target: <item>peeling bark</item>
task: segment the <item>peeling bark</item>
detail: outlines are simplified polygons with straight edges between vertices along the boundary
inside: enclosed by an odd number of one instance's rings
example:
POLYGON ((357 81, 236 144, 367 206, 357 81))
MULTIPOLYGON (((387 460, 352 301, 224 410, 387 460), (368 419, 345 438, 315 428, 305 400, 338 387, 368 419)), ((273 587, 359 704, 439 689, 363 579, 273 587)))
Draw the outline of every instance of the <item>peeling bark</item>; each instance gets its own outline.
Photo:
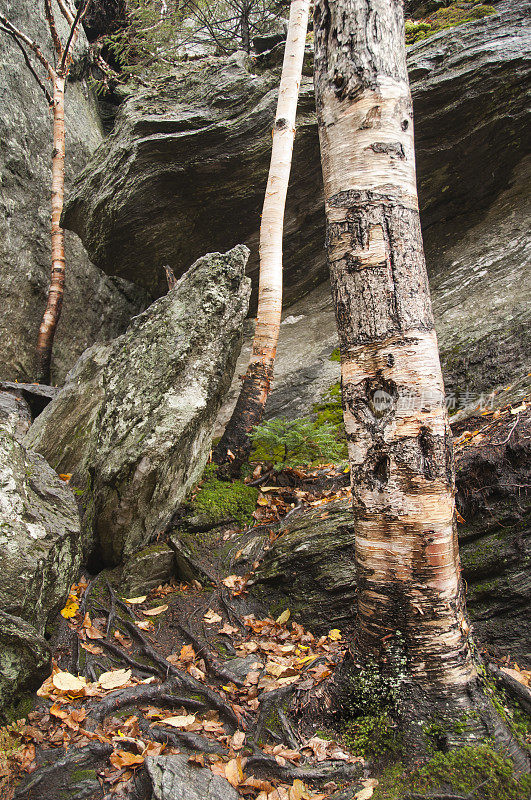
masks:
POLYGON ((315 12, 315 80, 327 221, 327 249, 340 345, 343 407, 351 470, 356 540, 355 553, 358 582, 358 648, 363 655, 385 662, 398 633, 407 667, 401 678, 402 712, 406 718, 427 719, 440 713, 444 718, 468 715, 462 739, 493 734, 506 743, 513 741, 481 689, 465 605, 455 525, 453 452, 424 257, 416 191, 412 106, 406 69, 402 4, 399 0, 317 0, 315 12))
POLYGON ((236 406, 220 441, 214 451, 214 460, 219 464, 229 464, 232 472, 237 473, 241 465, 249 456, 251 448, 250 435, 252 429, 262 421, 265 405, 270 389, 280 327, 282 304, 282 246, 284 213, 291 166, 297 104, 304 54, 309 8, 309 0, 292 0, 275 123, 272 133, 273 139, 271 162, 260 227, 260 269, 257 320, 251 359, 236 406))

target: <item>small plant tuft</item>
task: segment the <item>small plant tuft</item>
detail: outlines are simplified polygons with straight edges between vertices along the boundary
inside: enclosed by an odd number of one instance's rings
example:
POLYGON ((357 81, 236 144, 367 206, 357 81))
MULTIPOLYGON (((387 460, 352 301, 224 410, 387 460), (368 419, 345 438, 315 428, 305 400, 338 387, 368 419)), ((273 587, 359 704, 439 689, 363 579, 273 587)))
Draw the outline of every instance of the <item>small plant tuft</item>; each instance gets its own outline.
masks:
POLYGON ((277 472, 288 467, 303 466, 320 461, 333 462, 339 460, 344 457, 344 445, 337 439, 335 426, 330 423, 313 421, 308 416, 292 420, 287 420, 283 418, 276 418, 255 427, 251 437, 254 449, 251 457, 251 461, 262 461, 270 463, 277 472))

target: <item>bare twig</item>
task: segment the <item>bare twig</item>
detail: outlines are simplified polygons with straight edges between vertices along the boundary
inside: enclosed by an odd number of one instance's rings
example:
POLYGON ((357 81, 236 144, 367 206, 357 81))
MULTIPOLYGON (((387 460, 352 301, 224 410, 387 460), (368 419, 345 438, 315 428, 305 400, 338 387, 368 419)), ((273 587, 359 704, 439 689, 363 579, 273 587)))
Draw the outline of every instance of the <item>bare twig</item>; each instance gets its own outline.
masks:
POLYGON ((63 52, 59 69, 60 73, 64 72, 70 49, 77 37, 79 26, 82 18, 86 12, 91 0, 86 0, 86 3, 80 5, 75 18, 72 24, 66 44, 63 52))
POLYGON ((46 100, 50 107, 53 103, 52 98, 44 83, 34 68, 24 47, 21 42, 13 32, 8 28, 0 26, 0 31, 8 34, 21 51, 27 67, 44 93, 46 100))
POLYGON ((52 8, 51 0, 44 0, 44 4, 45 14, 55 51, 58 59, 61 59, 63 52, 62 44, 58 33, 52 8))

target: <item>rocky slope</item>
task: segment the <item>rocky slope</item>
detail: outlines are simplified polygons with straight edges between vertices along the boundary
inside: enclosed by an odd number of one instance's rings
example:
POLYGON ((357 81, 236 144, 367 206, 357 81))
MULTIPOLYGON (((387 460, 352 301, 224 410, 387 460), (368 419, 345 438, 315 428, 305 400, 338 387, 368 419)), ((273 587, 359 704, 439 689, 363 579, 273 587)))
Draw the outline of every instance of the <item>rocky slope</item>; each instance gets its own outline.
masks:
MULTIPOLYGON (((1 182, 0 203, 0 288, 2 300, 0 370, 0 378, 25 380, 33 378, 33 360, 38 328, 45 307, 50 267, 49 224, 51 180, 51 116, 41 91, 25 66, 20 51, 8 37, 0 33, 0 161, 1 182)), ((146 303, 145 293, 127 282, 105 276, 91 263, 77 236, 68 233, 66 242, 67 262, 67 284, 63 312, 55 342, 53 373, 55 381, 60 381, 84 349, 95 341, 115 337, 125 328, 132 314, 137 313, 146 303)), ((84 82, 71 78, 66 95, 66 174, 67 186, 103 139, 95 99, 84 82)), ((43 4, 20 0, 2 0, 1 10, 18 26, 43 45, 46 52, 50 54, 43 4)), ((86 46, 83 37, 75 53, 79 57, 86 46)), ((62 31, 61 14, 56 14, 62 31)))

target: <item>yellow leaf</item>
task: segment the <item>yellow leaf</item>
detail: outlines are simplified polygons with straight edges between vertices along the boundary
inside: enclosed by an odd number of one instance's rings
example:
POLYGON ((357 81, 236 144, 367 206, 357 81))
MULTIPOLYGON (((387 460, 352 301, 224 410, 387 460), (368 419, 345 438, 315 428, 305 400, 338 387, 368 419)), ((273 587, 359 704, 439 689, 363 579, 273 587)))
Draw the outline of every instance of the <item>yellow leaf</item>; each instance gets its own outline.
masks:
POLYGON ((308 800, 310 796, 304 783, 299 779, 295 779, 293 784, 289 791, 289 800, 308 800))
POLYGON ((230 760, 225 766, 225 776, 228 781, 233 787, 237 787, 244 779, 244 776, 240 757, 230 760))
POLYGON ((66 619, 71 619, 69 618, 75 617, 79 610, 79 605, 75 599, 69 598, 64 608, 60 612, 62 616, 66 619))
POLYGON ((140 604, 144 602, 147 598, 147 594, 146 596, 140 596, 132 598, 126 599, 128 598, 123 598, 126 603, 133 605, 140 604))
POLYGON ((83 691, 86 685, 85 679, 77 677, 67 672, 59 671, 53 675, 52 682, 55 688, 64 693, 78 693, 83 691))
POLYGON ((102 673, 99 678, 99 685, 104 689, 109 690, 121 687, 128 683, 132 673, 130 669, 119 669, 121 670, 110 671, 102 673))
POLYGON ((329 631, 328 638, 332 641, 338 641, 342 639, 341 633, 339 629, 333 629, 329 631))
POLYGON ((289 619, 291 613, 289 609, 287 609, 276 619, 276 623, 282 625, 286 623, 289 619))
POLYGON ((147 616, 155 616, 160 614, 168 610, 168 605, 165 604, 154 608, 143 610, 143 614, 147 616))

